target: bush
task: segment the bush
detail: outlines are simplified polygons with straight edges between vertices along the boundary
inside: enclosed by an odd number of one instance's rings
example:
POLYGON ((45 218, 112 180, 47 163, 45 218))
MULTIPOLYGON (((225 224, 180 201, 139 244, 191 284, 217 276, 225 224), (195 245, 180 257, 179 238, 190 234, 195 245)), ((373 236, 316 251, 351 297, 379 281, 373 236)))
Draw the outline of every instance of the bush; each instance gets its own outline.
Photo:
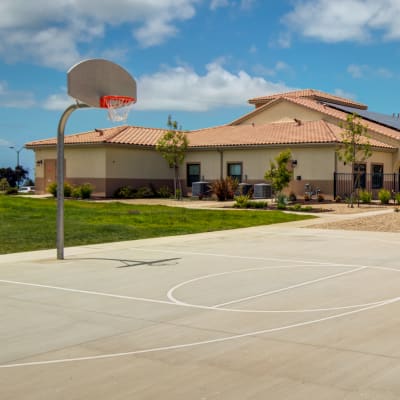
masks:
POLYGON ((280 209, 286 209, 287 203, 287 197, 283 194, 279 194, 277 198, 277 208, 280 209))
POLYGON ((138 198, 150 198, 155 197, 155 195, 154 191, 150 188, 146 186, 144 186, 138 188, 135 196, 133 197, 138 198))
POLYGON ((89 199, 90 198, 93 191, 93 187, 91 184, 87 183, 80 186, 74 187, 71 194, 73 198, 89 199))
POLYGON ((219 180, 216 181, 212 183, 211 188, 214 193, 217 197, 218 200, 221 201, 229 200, 233 199, 239 183, 237 179, 233 179, 232 177, 227 177, 227 178, 219 180))
POLYGON ((340 203, 342 200, 341 196, 337 195, 335 198, 335 202, 338 203, 340 203))
POLYGON ((325 199, 323 195, 319 193, 317 196, 317 201, 319 202, 323 202, 325 199))
POLYGON ((131 187, 129 186, 124 186, 119 188, 114 192, 114 196, 112 197, 119 198, 134 198, 137 191, 131 187))
POLYGON ((159 188, 157 192, 158 197, 163 198, 170 198, 172 196, 172 192, 169 186, 163 186, 159 188))
POLYGON ((400 193, 396 193, 394 197, 395 199, 396 204, 398 204, 399 206, 400 202, 400 193))
POLYGON ((10 187, 6 189, 5 194, 8 195, 14 195, 18 194, 18 188, 16 187, 10 187))
POLYGON ((362 203, 366 203, 367 204, 371 203, 372 199, 372 192, 367 191, 365 190, 361 190, 359 194, 359 198, 362 203))
MULTIPOLYGON (((57 197, 57 184, 55 181, 47 186, 46 191, 51 194, 55 197, 57 197)), ((71 197, 73 189, 72 185, 66 182, 64 184, 64 197, 71 197)))
POLYGON ((378 193, 378 197, 381 202, 381 204, 389 204, 390 198, 391 200, 391 195, 390 191, 389 191, 385 189, 381 189, 378 193))
POLYGON ((235 196, 235 202, 234 207, 237 208, 247 208, 249 203, 249 197, 250 196, 246 195, 235 196))

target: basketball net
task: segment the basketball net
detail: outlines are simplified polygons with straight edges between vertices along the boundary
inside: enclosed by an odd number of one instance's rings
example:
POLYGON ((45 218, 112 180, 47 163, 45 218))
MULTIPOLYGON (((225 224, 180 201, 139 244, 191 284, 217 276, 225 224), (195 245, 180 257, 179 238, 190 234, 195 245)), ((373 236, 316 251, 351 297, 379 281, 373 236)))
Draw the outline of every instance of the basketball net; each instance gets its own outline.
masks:
POLYGON ((136 99, 132 97, 122 96, 103 96, 100 100, 100 107, 107 108, 109 121, 118 122, 122 122, 127 120, 129 113, 136 101, 136 99))

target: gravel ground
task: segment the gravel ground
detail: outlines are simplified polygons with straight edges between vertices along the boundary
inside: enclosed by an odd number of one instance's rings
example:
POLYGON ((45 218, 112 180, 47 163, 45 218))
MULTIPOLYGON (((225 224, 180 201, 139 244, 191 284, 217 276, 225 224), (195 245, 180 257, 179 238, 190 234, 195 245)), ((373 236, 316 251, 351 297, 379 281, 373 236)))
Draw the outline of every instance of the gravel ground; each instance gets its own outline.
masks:
POLYGON ((351 208, 344 204, 331 204, 322 206, 325 208, 332 209, 331 218, 322 218, 319 223, 306 226, 311 228, 326 229, 352 230, 361 231, 397 232, 400 232, 400 212, 394 212, 397 207, 393 206, 367 205, 355 206, 351 208), (332 218, 332 222, 328 220, 332 218))

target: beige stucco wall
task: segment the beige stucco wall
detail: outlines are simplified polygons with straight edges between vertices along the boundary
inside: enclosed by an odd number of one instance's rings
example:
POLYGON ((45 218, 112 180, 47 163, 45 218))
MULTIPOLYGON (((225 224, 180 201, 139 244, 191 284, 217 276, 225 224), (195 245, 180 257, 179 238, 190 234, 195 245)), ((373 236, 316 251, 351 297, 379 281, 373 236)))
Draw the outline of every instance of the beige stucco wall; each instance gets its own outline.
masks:
POLYGON ((173 171, 169 168, 167 163, 156 150, 135 148, 124 146, 109 146, 106 150, 106 177, 112 179, 117 178, 128 179, 132 178, 139 179, 170 179, 173 175, 173 171))
MULTIPOLYGON (((227 172, 227 164, 237 162, 243 164, 243 179, 247 174, 247 179, 252 181, 257 180, 263 180, 264 175, 270 164, 279 153, 290 147, 278 147, 274 148, 254 149, 246 149, 234 150, 226 149, 222 150, 222 174, 225 179, 227 172)), ((294 169, 294 174, 304 176, 308 179, 332 179, 332 175, 335 167, 335 149, 333 146, 325 147, 298 147, 293 146, 291 149, 294 160, 298 160, 298 164, 294 169)), ((214 180, 220 178, 221 164, 221 153, 217 151, 198 151, 188 153, 184 163, 200 162, 201 166, 201 176, 204 176, 205 180, 214 180)), ((181 172, 181 177, 185 178, 183 168, 181 172)))
MULTIPOLYGON (((384 173, 388 173, 397 172, 393 168, 393 163, 397 156, 397 153, 392 153, 381 151, 373 150, 372 156, 363 163, 367 164, 367 173, 372 173, 371 164, 384 164, 384 173)), ((337 160, 337 172, 342 173, 351 173, 351 164, 344 165, 343 161, 337 160)))
MULTIPOLYGON (((104 147, 84 146, 85 147, 73 146, 65 146, 64 151, 64 155, 66 162, 66 176, 73 178, 85 178, 89 177, 94 178, 105 178, 105 154, 104 147)), ((57 159, 56 147, 52 148, 36 149, 35 154, 35 166, 36 164, 35 175, 38 178, 44 178, 44 163, 37 164, 38 160, 57 159)))
POLYGON ((238 124, 249 124, 253 123, 258 124, 262 124, 269 123, 281 120, 285 118, 289 118, 292 119, 296 118, 305 121, 311 121, 318 120, 322 119, 322 114, 320 113, 295 104, 284 101, 277 103, 272 105, 264 110, 240 123, 238 124))

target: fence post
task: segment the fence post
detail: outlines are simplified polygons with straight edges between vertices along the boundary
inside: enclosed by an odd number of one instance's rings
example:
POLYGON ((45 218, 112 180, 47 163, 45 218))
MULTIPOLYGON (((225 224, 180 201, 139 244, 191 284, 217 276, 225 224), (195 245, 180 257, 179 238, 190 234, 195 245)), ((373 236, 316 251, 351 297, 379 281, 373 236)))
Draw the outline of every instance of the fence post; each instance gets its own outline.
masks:
POLYGON ((337 189, 336 191, 337 178, 336 174, 338 173, 334 172, 334 177, 333 186, 334 184, 333 193, 333 197, 335 201, 336 197, 337 189))

